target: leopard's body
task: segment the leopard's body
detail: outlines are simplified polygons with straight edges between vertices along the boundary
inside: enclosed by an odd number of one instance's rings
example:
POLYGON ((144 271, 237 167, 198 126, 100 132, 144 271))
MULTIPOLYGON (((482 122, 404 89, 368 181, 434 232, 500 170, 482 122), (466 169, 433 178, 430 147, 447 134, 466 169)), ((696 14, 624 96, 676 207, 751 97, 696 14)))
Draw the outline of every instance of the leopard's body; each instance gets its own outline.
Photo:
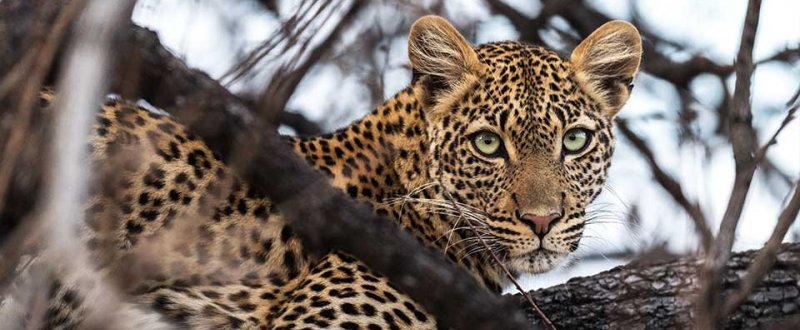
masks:
MULTIPOLYGON (((627 85, 638 67, 638 53, 620 61, 636 61, 633 70, 621 64, 609 75, 591 64, 593 45, 583 47, 581 56, 568 61, 543 48, 514 42, 481 45, 473 49, 442 19, 426 17, 412 29, 410 51, 415 74, 412 84, 362 119, 334 133, 318 137, 288 138, 288 143, 313 166, 330 177, 330 183, 356 199, 365 202, 470 271, 485 287, 499 293, 506 279, 475 237, 481 234, 513 273, 542 272, 551 268, 576 248, 583 232, 585 208, 603 187, 613 148, 612 119, 629 95, 627 85), (575 126, 592 131, 584 150, 572 154, 563 150, 563 135, 575 126), (500 137, 503 154, 486 155, 476 150, 475 133, 488 130, 500 137), (559 213, 545 224, 529 215, 559 213), (477 233, 464 225, 466 220, 477 227, 477 233)), ((168 316, 171 321, 197 328, 330 328, 359 329, 436 328, 436 321, 423 308, 366 265, 351 256, 336 252, 316 259, 309 254, 268 200, 236 177, 203 142, 170 117, 159 115, 124 100, 109 100, 98 115, 91 144, 94 177, 102 181, 87 204, 83 240, 97 262, 137 303, 145 304, 168 316)), ((81 305, 53 298, 49 326, 75 326, 79 319, 62 315, 80 315, 81 305)), ((622 37, 636 36, 630 47, 640 47, 635 29, 624 23, 615 23, 610 32, 622 31, 622 37)), ((71 293, 69 284, 56 288, 58 298, 71 293)))

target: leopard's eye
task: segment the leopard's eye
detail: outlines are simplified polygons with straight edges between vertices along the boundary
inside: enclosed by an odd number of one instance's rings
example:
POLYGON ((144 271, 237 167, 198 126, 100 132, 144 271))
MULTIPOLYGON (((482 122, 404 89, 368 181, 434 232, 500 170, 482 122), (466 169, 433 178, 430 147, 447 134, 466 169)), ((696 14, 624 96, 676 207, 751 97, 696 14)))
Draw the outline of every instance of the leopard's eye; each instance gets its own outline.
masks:
POLYGON ((581 128, 575 128, 567 131, 563 138, 563 145, 565 153, 571 154, 575 154, 581 152, 589 143, 590 137, 590 133, 588 130, 581 128))
POLYGON ((479 152, 485 156, 494 157, 498 156, 502 150, 502 142, 500 136, 495 133, 487 131, 480 131, 474 135, 472 141, 474 146, 479 152))

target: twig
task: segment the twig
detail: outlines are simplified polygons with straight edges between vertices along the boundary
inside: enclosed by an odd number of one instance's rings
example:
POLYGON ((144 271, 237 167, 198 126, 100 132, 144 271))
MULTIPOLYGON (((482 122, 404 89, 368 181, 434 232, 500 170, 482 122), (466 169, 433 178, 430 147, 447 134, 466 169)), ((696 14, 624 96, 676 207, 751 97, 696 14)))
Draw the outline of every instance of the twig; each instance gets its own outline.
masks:
MULTIPOLYGON (((754 159, 753 154, 755 150, 755 133, 752 126, 752 119, 750 97, 751 78, 754 67, 752 57, 752 52, 759 16, 761 0, 750 0, 744 28, 742 34, 741 46, 737 56, 736 71, 736 83, 733 98, 733 105, 729 110, 731 114, 730 131, 730 138, 732 146, 737 174, 732 193, 725 213, 722 220, 717 245, 722 253, 716 256, 726 260, 725 255, 729 254, 734 239, 734 235, 755 168, 752 164, 754 159)), ((716 263, 724 263, 724 260, 717 260, 716 263)))
POLYGON ((643 156, 650 167, 655 180, 673 199, 678 205, 682 207, 692 220, 700 237, 702 245, 704 251, 708 251, 713 241, 713 235, 708 225, 705 215, 697 202, 690 201, 683 191, 680 184, 671 176, 663 170, 656 160, 652 151, 642 139, 628 127, 627 122, 621 119, 617 119, 617 126, 622 134, 627 138, 638 152, 643 156))
POLYGON ((529 18, 504 2, 500 0, 485 0, 491 10, 508 18, 520 34, 520 38, 532 43, 541 44, 543 39, 539 37, 539 31, 546 26, 552 14, 548 13, 548 11, 552 12, 553 5, 549 4, 543 8, 542 12, 537 18, 529 18))
POLYGON ((277 124, 277 119, 286 106, 290 98, 294 93, 297 86, 314 65, 320 60, 325 53, 329 51, 334 42, 339 39, 340 34, 353 22, 355 17, 360 13, 366 2, 360 1, 355 1, 347 10, 344 14, 341 20, 326 38, 315 48, 311 51, 303 62, 293 68, 289 66, 281 67, 261 95, 258 106, 259 114, 263 122, 273 124, 277 124))
POLYGON ((755 154, 753 161, 751 165, 749 165, 753 168, 748 170, 753 170, 757 165, 765 159, 768 149, 773 145, 777 143, 777 137, 790 122, 795 118, 795 114, 798 109, 797 104, 795 106, 789 109, 784 119, 781 124, 766 143, 759 148, 755 154))
POLYGON ((774 61, 780 61, 789 62, 796 61, 800 60, 800 47, 796 47, 792 48, 787 47, 787 48, 777 52, 774 54, 765 58, 759 60, 755 62, 756 66, 766 63, 774 61))
POLYGON ((278 46, 283 45, 283 48, 279 50, 284 53, 296 43, 300 37, 319 16, 332 2, 326 1, 320 3, 315 7, 316 2, 301 2, 289 18, 280 24, 281 28, 278 29, 263 42, 254 49, 242 60, 221 76, 219 80, 226 82, 223 84, 227 87, 242 78, 267 56, 275 50, 278 46), (297 26, 301 21, 305 22, 301 25, 297 26))
POLYGON ((555 326, 535 302, 527 291, 525 291, 508 269, 505 266, 497 255, 486 242, 481 234, 477 230, 471 220, 465 217, 462 210, 458 205, 454 198, 444 186, 440 184, 440 188, 458 213, 460 218, 466 220, 465 222, 472 232, 477 238, 481 245, 490 256, 495 264, 503 271, 506 276, 524 298, 528 304, 538 315, 544 323, 554 330, 556 330, 555 326))
POLYGON ((786 106, 791 108, 800 106, 800 104, 798 104, 800 101, 800 89, 799 87, 787 103, 786 106))
POLYGON ((719 232, 714 246, 706 256, 706 261, 701 271, 701 289, 696 305, 698 315, 697 326, 702 329, 714 329, 720 327, 723 320, 721 296, 722 275, 725 264, 729 258, 735 237, 735 233, 752 180, 755 169, 753 154, 755 147, 755 133, 752 126, 750 95, 751 79, 754 68, 752 54, 760 14, 761 0, 749 0, 735 68, 736 80, 732 106, 730 110, 730 138, 734 155, 736 174, 728 205, 721 222, 719 232))

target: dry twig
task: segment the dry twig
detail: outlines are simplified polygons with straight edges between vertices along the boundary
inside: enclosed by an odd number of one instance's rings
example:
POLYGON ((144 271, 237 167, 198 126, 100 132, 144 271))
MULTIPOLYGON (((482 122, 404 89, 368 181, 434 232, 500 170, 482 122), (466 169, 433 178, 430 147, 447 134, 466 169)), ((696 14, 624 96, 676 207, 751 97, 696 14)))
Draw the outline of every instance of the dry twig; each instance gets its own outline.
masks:
MULTIPOLYGON (((262 122, 272 124, 277 124, 277 119, 286 106, 290 98, 294 93, 297 86, 314 65, 329 51, 335 41, 339 39, 340 34, 353 22, 355 17, 360 13, 365 4, 363 1, 355 1, 346 11, 341 20, 324 40, 308 54, 305 60, 301 64, 290 66, 286 66, 279 68, 277 72, 263 92, 260 98, 258 108, 262 122)), ((307 47, 307 43, 301 47, 303 48, 307 47)))
POLYGON ((729 133, 734 155, 736 175, 726 211, 723 216, 715 245, 708 252, 700 274, 702 283, 696 306, 698 315, 697 326, 702 329, 715 329, 721 326, 724 316, 721 310, 721 294, 722 276, 725 264, 729 258, 735 237, 735 233, 753 176, 756 167, 754 163, 753 154, 755 150, 755 133, 751 123, 752 119, 750 97, 751 78, 754 68, 752 53, 760 14, 761 0, 749 0, 737 60, 735 66, 736 82, 730 114, 730 129, 729 133))

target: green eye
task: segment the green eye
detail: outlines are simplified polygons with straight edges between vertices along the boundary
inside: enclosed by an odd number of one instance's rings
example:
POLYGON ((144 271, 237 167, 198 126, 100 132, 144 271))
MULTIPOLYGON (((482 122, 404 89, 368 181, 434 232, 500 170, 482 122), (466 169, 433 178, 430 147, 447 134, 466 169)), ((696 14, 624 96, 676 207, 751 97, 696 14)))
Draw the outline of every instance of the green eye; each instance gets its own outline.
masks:
POLYGON ((588 144, 590 137, 590 132, 584 129, 580 128, 575 128, 567 131, 563 138, 563 145, 566 153, 576 153, 582 151, 588 144))
POLYGON ((487 131, 481 131, 474 135, 473 140, 474 147, 481 153, 486 156, 491 156, 493 157, 497 155, 501 149, 502 144, 501 139, 497 134, 487 131))

